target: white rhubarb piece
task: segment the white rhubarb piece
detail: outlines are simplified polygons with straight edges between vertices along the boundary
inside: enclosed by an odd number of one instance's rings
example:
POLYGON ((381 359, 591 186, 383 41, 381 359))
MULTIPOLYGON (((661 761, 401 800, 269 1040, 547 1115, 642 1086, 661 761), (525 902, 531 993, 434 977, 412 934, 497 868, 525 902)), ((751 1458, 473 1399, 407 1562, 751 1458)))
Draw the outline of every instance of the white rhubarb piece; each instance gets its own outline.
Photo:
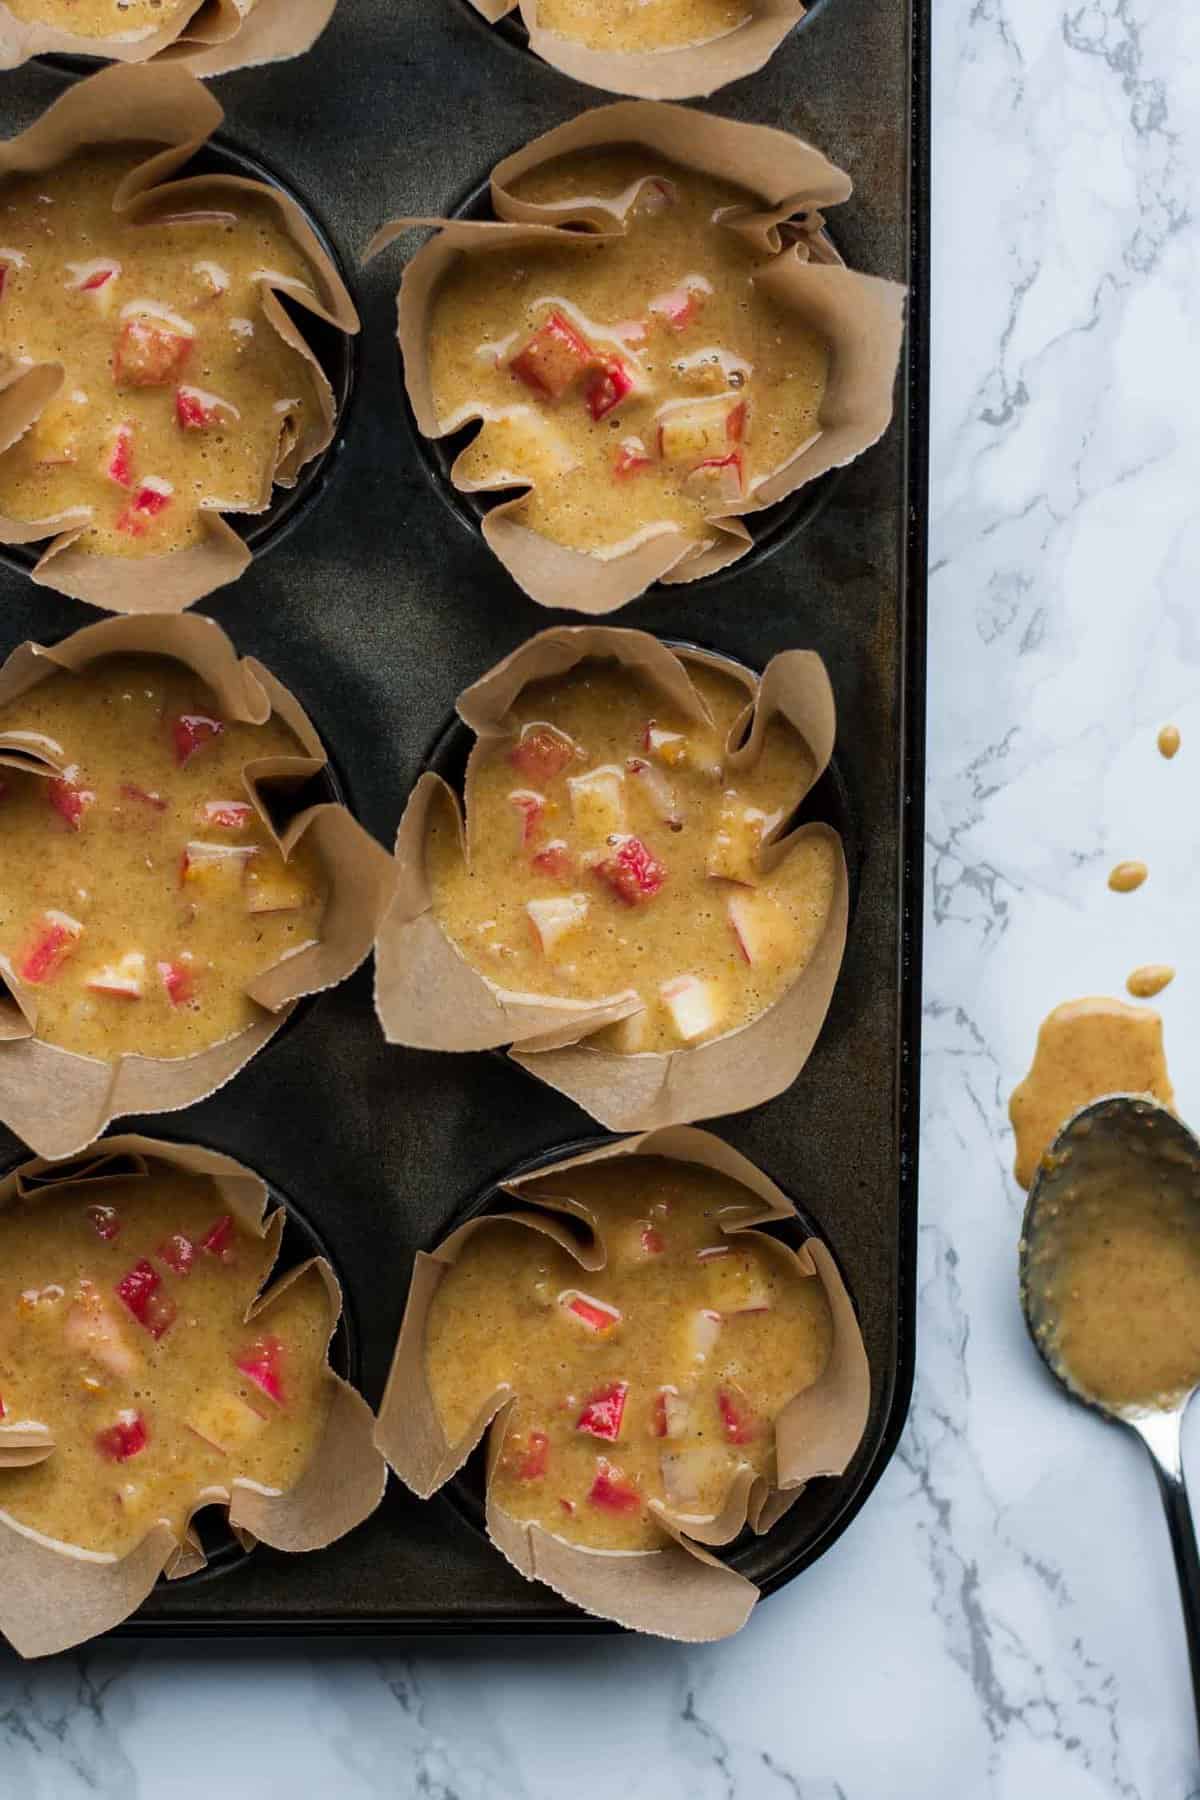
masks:
POLYGON ((245 1445, 261 1432, 268 1420, 237 1395, 216 1391, 197 1404, 185 1421, 186 1427, 221 1454, 227 1455, 245 1445))
POLYGON ((144 992, 146 961, 144 952, 133 950, 124 954, 114 962, 97 969, 87 977, 84 984, 88 990, 99 994, 127 999, 141 999, 144 992))
POLYGON ((625 830, 624 771, 615 764, 599 766, 580 776, 569 777, 567 781, 574 824, 581 835, 591 844, 604 844, 610 836, 625 830))
POLYGON ((685 1042, 691 1042, 711 1031, 719 1021, 719 1015, 711 984, 693 975, 683 975, 663 983, 660 988, 660 996, 669 1013, 676 1033, 685 1042))
POLYGON ((551 955, 562 937, 582 925, 588 914, 588 900, 584 894, 576 893, 565 896, 527 901, 526 909, 537 944, 544 954, 551 955))
POLYGON ((692 1313, 687 1319, 684 1334, 684 1348, 687 1362, 694 1365, 705 1362, 716 1346, 722 1327, 722 1316, 712 1308, 702 1308, 692 1313))
POLYGON ((632 786, 631 792, 643 794, 656 817, 676 831, 682 826, 683 816, 673 787, 661 770, 643 757, 629 757, 626 763, 632 786))
POLYGON ((705 1291, 713 1309, 724 1317, 771 1310, 771 1292, 767 1276, 757 1253, 746 1248, 728 1245, 697 1253, 703 1267, 705 1291))
POLYGON ((747 805, 735 790, 727 790, 723 795, 716 833, 710 846, 706 862, 706 873, 709 877, 729 880, 755 887, 760 879, 760 851, 763 840, 781 820, 781 813, 767 814, 759 808, 747 805))
POLYGON ((791 917, 781 905, 768 895, 751 889, 742 889, 731 896, 727 904, 727 914, 739 953, 743 961, 750 966, 785 963, 796 948, 796 929, 791 917))
POLYGON ((64 1339, 72 1352, 89 1357, 118 1377, 129 1378, 135 1374, 141 1359, 129 1346, 113 1313, 107 1308, 93 1284, 84 1280, 79 1283, 78 1297, 71 1305, 64 1320, 64 1339))
POLYGON ((669 403, 658 413, 658 447, 661 460, 674 467, 693 469, 706 462, 722 459, 745 438, 746 403, 739 395, 723 395, 710 398, 669 403))

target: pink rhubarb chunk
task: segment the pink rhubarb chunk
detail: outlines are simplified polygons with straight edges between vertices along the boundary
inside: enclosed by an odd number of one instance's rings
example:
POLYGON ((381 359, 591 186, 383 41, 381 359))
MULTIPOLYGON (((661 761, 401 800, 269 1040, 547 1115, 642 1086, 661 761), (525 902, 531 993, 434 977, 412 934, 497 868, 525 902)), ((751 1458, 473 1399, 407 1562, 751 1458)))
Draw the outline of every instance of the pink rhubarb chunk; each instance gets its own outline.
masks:
POLYGON ((43 914, 38 923, 35 938, 16 967, 22 981, 34 985, 52 980, 73 952, 83 931, 82 924, 64 913, 52 910, 43 914))
POLYGON ((575 754, 574 742, 566 735, 551 724, 538 723, 523 726, 518 742, 509 753, 509 760, 516 769, 529 780, 541 784, 548 783, 573 761, 575 754))
POLYGON ((128 1408, 118 1413, 114 1425, 96 1434, 95 1443, 100 1454, 111 1460, 124 1462, 143 1451, 149 1441, 149 1433, 143 1414, 128 1408))
POLYGON ((730 1387, 719 1390, 717 1400, 724 1436, 729 1443, 743 1445, 753 1441, 759 1434, 759 1423, 744 1395, 738 1389, 730 1387))
POLYGON ((546 802, 543 795, 531 789, 515 789, 508 794, 508 801, 517 814, 519 842, 522 847, 529 847, 537 841, 541 834, 546 802))
POLYGON ((622 1315, 616 1307, 573 1289, 563 1290, 558 1299, 558 1304, 566 1315, 593 1333, 605 1334, 620 1322, 622 1315))
POLYGON ((105 1241, 112 1241, 120 1234, 122 1221, 116 1209, 108 1205, 94 1204, 87 1207, 85 1211, 87 1217, 98 1237, 105 1241))
POLYGON ((642 439, 636 436, 632 436, 621 441, 616 448, 613 461, 613 475, 619 479, 624 479, 644 472, 652 467, 652 460, 642 439))
POLYGON ((611 855, 595 865, 595 872, 626 905, 634 906, 652 898, 660 892, 667 875, 667 869, 653 854, 642 840, 635 836, 623 836, 611 855))
POLYGON ((77 831, 81 829, 83 818, 96 799, 95 792, 83 786, 67 775, 48 779, 47 787, 50 804, 71 828, 77 831))
POLYGON ((598 422, 619 406, 635 391, 636 383, 632 371, 619 357, 606 358, 590 377, 585 392, 585 397, 592 419, 598 422))
POLYGON ((126 422, 119 426, 114 434, 105 457, 105 472, 108 478, 118 485, 128 488, 132 486, 133 476, 133 438, 134 428, 132 422, 126 422))
POLYGON ((594 362, 594 353, 589 343, 561 312, 554 311, 526 341, 521 349, 509 362, 511 372, 535 392, 549 399, 558 400, 594 362))
POLYGON ((284 1402, 282 1367, 284 1346, 278 1337, 268 1336, 256 1340, 235 1357, 235 1365, 239 1371, 276 1405, 282 1406, 284 1402))
POLYGON ((613 1443, 619 1439, 629 1385, 623 1381, 615 1381, 596 1391, 587 1399, 576 1421, 576 1429, 613 1443))
POLYGON ((115 1287, 116 1294, 132 1315, 156 1340, 163 1336, 173 1322, 177 1309, 174 1301, 160 1292, 161 1278, 148 1261, 143 1258, 132 1267, 115 1287))
POLYGON ((226 1263, 232 1262, 234 1254, 234 1222, 231 1215, 223 1215, 214 1222, 200 1242, 200 1249, 226 1263))
POLYGON ((146 960, 142 952, 134 950, 126 953, 115 962, 95 970, 86 978, 85 985, 89 991, 106 996, 130 1000, 140 1000, 144 993, 146 960))
POLYGON ((173 721, 172 734, 176 761, 179 766, 185 766, 196 753, 211 744, 224 730, 223 722, 210 716, 189 713, 180 715, 173 721))
POLYGON ((532 857, 531 865, 538 873, 565 884, 573 883, 577 874, 577 864, 565 840, 557 839, 550 842, 532 857))
POLYGON ((597 1473, 587 1496, 590 1503, 604 1510, 620 1514, 627 1514, 641 1509, 642 1499, 638 1489, 627 1480, 619 1469, 600 1457, 597 1467, 597 1473))
POLYGON ((174 1233, 164 1240, 155 1253, 160 1260, 177 1275, 185 1276, 190 1273, 195 1257, 195 1247, 191 1240, 183 1233, 174 1233))
POLYGON ((131 536, 138 537, 144 536, 153 522, 172 502, 173 490, 171 483, 157 477, 147 477, 137 489, 132 498, 117 517, 115 527, 131 536))
POLYGON ((195 978, 193 964, 182 959, 171 961, 158 961, 157 970, 170 1004, 174 1007, 189 1003, 195 997, 195 978))
POLYGON ((539 1480, 546 1474, 549 1461, 549 1438, 545 1432, 538 1430, 531 1430, 528 1434, 526 1447, 516 1460, 515 1471, 519 1480, 539 1480))
POLYGON ((191 337, 149 317, 136 315, 125 322, 118 336, 114 354, 113 373, 117 386, 164 386, 174 380, 189 356, 192 346, 191 337))
POLYGON ((249 803, 232 800, 214 800, 201 803, 197 809, 197 822, 210 828, 239 832, 244 830, 249 824, 253 815, 253 808, 249 803))

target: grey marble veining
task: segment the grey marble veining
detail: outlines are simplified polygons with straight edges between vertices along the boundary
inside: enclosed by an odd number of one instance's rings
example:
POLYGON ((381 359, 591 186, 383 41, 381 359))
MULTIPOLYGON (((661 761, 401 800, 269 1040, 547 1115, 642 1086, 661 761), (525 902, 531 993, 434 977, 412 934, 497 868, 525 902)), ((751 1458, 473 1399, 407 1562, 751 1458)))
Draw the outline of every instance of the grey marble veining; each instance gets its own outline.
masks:
POLYGON ((895 1463, 839 1549, 762 1609, 740 1640, 703 1652, 638 1641, 426 1648, 415 1655, 243 1653, 219 1661, 187 1651, 87 1652, 46 1667, 0 1666, 0 1793, 36 1800, 413 1795, 439 1800, 554 1800, 581 1791, 665 1800, 1168 1800, 1200 1794, 1200 1767, 1171 1564, 1149 1471, 1133 1442, 1061 1402, 1025 1345, 1015 1300, 1015 1241, 1020 1213, 1004 1106, 1049 1004, 1087 991, 1116 991, 1139 961, 1175 962, 1180 975, 1161 1003, 1181 1106, 1200 1115, 1200 1038, 1187 1030, 1200 975, 1193 897, 1200 874, 1200 511, 1200 287, 1193 196, 1200 170, 1200 12, 1138 0, 1048 5, 1032 0, 937 1, 934 96, 934 306, 928 864, 919 1366, 913 1410, 895 1463), (1105 870, 1126 854, 1146 859, 1152 878, 1137 896, 1110 895, 1105 870), (1170 766, 1155 755, 1155 731, 1170 718, 1183 729, 1183 752, 1170 766))

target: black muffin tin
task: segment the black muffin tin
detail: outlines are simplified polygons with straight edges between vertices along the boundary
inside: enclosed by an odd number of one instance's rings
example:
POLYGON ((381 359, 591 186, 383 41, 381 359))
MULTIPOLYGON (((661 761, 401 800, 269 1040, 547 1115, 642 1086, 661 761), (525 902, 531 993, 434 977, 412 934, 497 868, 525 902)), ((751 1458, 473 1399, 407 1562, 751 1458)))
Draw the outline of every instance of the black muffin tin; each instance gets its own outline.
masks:
MULTIPOLYGON (((798 131, 851 173, 857 192, 834 216, 838 246, 852 266, 911 282, 913 299, 895 421, 884 441, 844 472, 821 510, 773 556, 744 561, 726 581, 655 590, 611 619, 723 651, 757 668, 786 646, 818 649, 828 665, 839 709, 836 804, 857 827, 858 884, 847 954, 825 1029, 798 1083, 772 1103, 710 1125, 775 1178, 830 1241, 856 1301, 873 1373, 866 1438, 845 1477, 816 1482, 770 1534, 736 1547, 736 1565, 769 1593, 827 1549, 864 1501, 894 1449, 907 1408, 913 1369, 922 818, 927 367, 927 0, 885 8, 873 0, 832 0, 757 75, 714 96, 712 111, 798 131)), ((411 441, 397 369, 394 300, 401 259, 394 249, 350 280, 363 316, 357 400, 335 477, 293 532, 202 606, 295 692, 322 730, 355 813, 389 847, 405 800, 460 690, 537 629, 577 619, 530 604, 472 532, 453 526, 411 441)), ((183 1114, 117 1125, 218 1146, 264 1174, 318 1230, 347 1292, 363 1392, 379 1403, 417 1248, 432 1248, 489 1182, 532 1157, 599 1132, 575 1106, 500 1056, 441 1056, 386 1047, 373 1012, 369 969, 316 1002, 222 1091, 183 1114)), ((346 0, 308 57, 220 79, 224 141, 277 171, 323 224, 350 269, 387 216, 443 214, 521 143, 606 98, 493 39, 453 0, 346 0)), ((161 1585, 117 1635, 128 1638, 605 1629, 515 1572, 487 1543, 456 1496, 418 1502, 393 1479, 376 1515, 327 1551, 291 1559, 263 1547, 217 1576, 161 1585)), ((0 566, 0 649, 74 629, 97 614, 0 566)), ((21 130, 61 88, 66 75, 37 64, 0 78, 0 130, 21 130)), ((0 1129, 0 1167, 20 1148, 0 1129)))

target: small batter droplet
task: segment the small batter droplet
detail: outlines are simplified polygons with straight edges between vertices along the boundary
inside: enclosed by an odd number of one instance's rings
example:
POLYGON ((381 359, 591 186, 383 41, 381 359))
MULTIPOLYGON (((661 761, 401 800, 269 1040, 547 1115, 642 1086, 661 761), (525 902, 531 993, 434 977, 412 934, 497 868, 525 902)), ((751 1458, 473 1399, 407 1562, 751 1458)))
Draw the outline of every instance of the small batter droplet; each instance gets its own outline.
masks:
POLYGON ((1132 971, 1127 978, 1126 985, 1127 991, 1136 998, 1149 998, 1155 996, 1171 983, 1175 975, 1175 969, 1169 965, 1143 965, 1132 971))
POLYGON ((1122 861, 1111 870, 1108 879, 1108 887, 1115 892, 1126 893, 1134 891, 1142 885, 1148 876, 1148 869, 1145 863, 1138 861, 1122 861))
POLYGON ((1168 724, 1160 729, 1157 739, 1157 746, 1160 753, 1164 758, 1170 760, 1175 756, 1181 746, 1181 734, 1177 726, 1168 724))

